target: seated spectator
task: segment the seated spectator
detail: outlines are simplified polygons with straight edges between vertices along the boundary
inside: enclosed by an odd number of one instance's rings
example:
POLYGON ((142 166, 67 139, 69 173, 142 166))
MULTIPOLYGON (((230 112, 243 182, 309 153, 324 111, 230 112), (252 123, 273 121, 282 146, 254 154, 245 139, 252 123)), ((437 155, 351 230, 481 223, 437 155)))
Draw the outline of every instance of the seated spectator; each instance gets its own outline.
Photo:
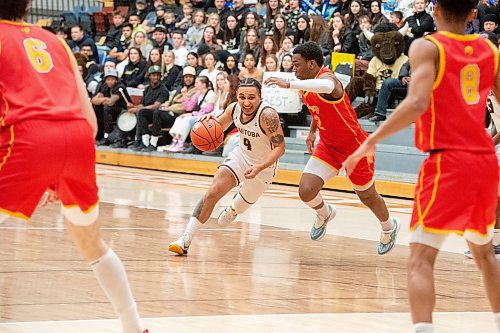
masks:
POLYGON ((90 96, 94 96, 96 94, 104 80, 104 75, 106 71, 111 70, 111 69, 116 70, 116 65, 114 62, 110 61, 106 61, 103 67, 99 69, 99 71, 90 79, 91 80, 86 82, 87 87, 87 91, 88 91, 90 96))
POLYGON ((220 24, 222 29, 225 29, 227 21, 227 19, 230 14, 230 10, 226 5, 226 1, 224 0, 214 0, 214 5, 215 11, 213 11, 219 15, 220 24))
POLYGON ((274 20, 274 24, 272 32, 272 35, 277 44, 277 45, 281 46, 285 38, 291 34, 291 31, 288 30, 284 15, 278 14, 274 20))
POLYGON ((137 0, 135 3, 135 9, 132 9, 130 13, 129 12, 129 17, 132 16, 136 16, 139 18, 139 22, 142 23, 145 19, 148 13, 146 0, 137 0))
POLYGON ((365 10, 361 1, 359 0, 352 0, 351 4, 350 4, 348 13, 345 17, 345 21, 346 30, 350 30, 359 35, 360 31, 359 24, 359 17, 363 15, 365 15, 365 10))
POLYGON ((215 93, 215 106, 213 112, 215 116, 219 116, 224 112, 225 108, 224 109, 225 102, 229 93, 229 85, 228 74, 225 72, 219 72, 216 78, 216 83, 214 91, 215 93))
MULTIPOLYGON (((365 35, 366 34, 361 33, 359 37, 359 47, 360 51, 355 63, 356 75, 362 76, 364 72, 368 69, 368 65, 370 61, 373 57, 373 51, 365 35)), ((372 32, 372 26, 371 21, 367 15, 360 16, 360 27, 362 31, 367 31, 372 32)))
POLYGON ((292 54, 286 54, 282 59, 282 60, 280 68, 280 72, 293 72, 292 54))
POLYGON ((488 0, 481 0, 480 3, 477 8, 477 17, 479 21, 479 25, 482 32, 484 25, 486 16, 489 15, 494 15, 496 18, 495 22, 499 22, 500 16, 499 8, 497 6, 494 1, 488 0))
POLYGON ((162 57, 158 48, 153 48, 150 53, 149 57, 146 64, 145 77, 144 82, 138 85, 137 88, 142 89, 144 89, 146 85, 150 84, 149 77, 149 69, 153 66, 160 66, 161 68, 162 62, 162 57))
POLYGON ((246 32, 250 29, 255 29, 256 32, 257 30, 257 35, 262 37, 265 33, 265 29, 261 28, 260 25, 260 21, 259 17, 256 13, 252 12, 248 12, 245 16, 243 21, 240 21, 240 25, 242 22, 241 34, 240 38, 243 43, 247 42, 246 41, 246 32))
POLYGON ((106 37, 104 45, 110 50, 117 46, 119 42, 122 35, 122 29, 125 22, 125 18, 124 14, 120 11, 116 10, 113 14, 113 26, 111 26, 106 36, 106 37))
POLYGON ((244 4, 244 0, 233 0, 233 7, 232 14, 236 17, 237 21, 241 23, 242 24, 244 23, 244 19, 246 15, 250 10, 247 5, 244 4))
POLYGON ((433 18, 426 12, 426 8, 428 4, 428 0, 415 0, 414 5, 414 13, 412 16, 408 17, 406 21, 409 25, 408 36, 412 37, 412 40, 420 38, 426 35, 435 31, 434 22, 433 18))
POLYGON ((410 80, 410 70, 409 61, 402 66, 398 79, 390 78, 383 81, 382 86, 378 92, 377 106, 376 107, 375 115, 368 120, 373 122, 377 122, 386 120, 388 107, 397 99, 403 99, 406 97, 410 80))
POLYGON ((184 144, 189 134, 191 128, 195 121, 201 116, 213 112, 215 105, 215 94, 213 90, 209 79, 205 76, 196 77, 195 86, 196 92, 191 99, 186 96, 183 98, 183 102, 185 113, 176 118, 174 124, 170 130, 170 135, 172 136, 174 144, 172 147, 167 149, 167 151, 174 152, 180 152, 185 149, 184 144))
POLYGON ((175 28, 182 32, 184 34, 186 34, 188 30, 192 25, 192 17, 193 7, 191 3, 187 2, 182 7, 182 11, 183 13, 177 17, 175 25, 175 28))
POLYGON ((146 34, 141 31, 139 31, 134 35, 133 40, 130 46, 133 47, 139 48, 145 58, 149 58, 149 55, 153 47, 147 38, 146 34))
POLYGON ((266 60, 268 55, 276 55, 278 50, 278 46, 272 36, 266 36, 264 40, 262 49, 260 62, 262 70, 264 68, 265 68, 266 64, 266 60))
POLYGON ((99 62, 98 51, 95 43, 91 37, 86 33, 81 25, 76 25, 71 28, 71 39, 68 44, 70 48, 73 53, 80 52, 81 48, 84 43, 91 46, 93 55, 90 59, 96 62, 99 62))
POLYGON ((277 55, 278 57, 278 62, 281 63, 284 56, 288 54, 291 54, 294 46, 293 40, 290 36, 286 36, 283 40, 280 50, 279 50, 277 55))
POLYGON ((162 2, 159 3, 161 4, 153 6, 155 7, 155 8, 147 14, 146 18, 143 20, 142 25, 146 32, 147 33, 151 33, 153 32, 156 25, 161 25, 165 26, 165 17, 166 9, 162 2))
POLYGON ((96 110, 96 115, 98 107, 102 107, 103 115, 103 127, 104 137, 97 143, 100 145, 107 145, 115 143, 109 139, 109 135, 113 132, 117 118, 122 111, 127 109, 127 102, 123 97, 122 92, 130 101, 130 96, 128 95, 126 87, 118 81, 118 72, 114 69, 108 69, 104 75, 104 84, 102 84, 96 94, 90 101, 96 110))
POLYGON ((321 17, 323 6, 323 1, 321 0, 314 0, 310 1, 308 0, 305 0, 301 1, 303 9, 309 16, 320 15, 321 17))
POLYGON ((370 1, 370 9, 369 14, 370 22, 372 26, 375 26, 381 23, 387 23, 389 22, 388 18, 383 15, 382 12, 382 2, 379 0, 373 0, 375 1, 370 1))
POLYGON ((238 23, 236 19, 233 15, 227 15, 227 23, 226 27, 224 31, 222 47, 230 53, 235 54, 240 51, 241 37, 241 31, 238 23))
MULTIPOLYGON (((396 11, 398 11, 399 1, 400 0, 386 0, 383 4, 381 9, 382 13, 385 17, 390 18, 392 13, 396 11)), ((400 10, 399 12, 401 13, 401 20, 403 20, 403 14, 400 10)), ((395 22, 391 22, 389 23, 393 23, 397 24, 395 22)))
POLYGON ((209 14, 208 15, 208 26, 210 26, 215 29, 214 30, 214 34, 216 42, 216 44, 221 45, 222 45, 224 35, 224 31, 221 27, 219 14, 213 12, 209 14))
POLYGON ((343 18, 346 18, 346 15, 348 15, 350 7, 351 1, 352 0, 341 0, 339 12, 340 15, 339 16, 343 18))
POLYGON ((234 75, 238 76, 240 72, 240 70, 238 67, 237 59, 236 56, 231 54, 232 55, 228 55, 226 59, 224 68, 225 72, 229 75, 234 75))
POLYGON ((132 25, 133 29, 132 35, 134 35, 139 31, 141 31, 146 32, 146 31, 142 25, 139 16, 133 14, 131 15, 130 15, 128 19, 128 23, 129 23, 132 25))
POLYGON ((159 109, 160 105, 166 102, 169 98, 169 93, 165 86, 161 84, 160 80, 161 76, 161 67, 157 66, 152 66, 149 70, 150 85, 145 88, 141 102, 139 105, 135 106, 131 104, 128 105, 128 112, 137 114, 137 134, 136 141, 131 148, 136 151, 156 151, 159 136, 157 132, 156 132, 151 136, 149 131, 148 124, 152 122, 154 111, 159 109))
POLYGON ((205 21, 205 16, 203 10, 196 10, 193 14, 193 24, 188 30, 186 34, 186 48, 191 51, 194 51, 200 43, 202 39, 204 30, 206 26, 205 21))
POLYGON ((84 54, 88 59, 87 63, 85 65, 85 74, 84 81, 86 82, 92 78, 99 70, 99 66, 98 65, 93 59, 93 55, 92 44, 86 41, 86 42, 82 43, 80 53, 84 54))
POLYGON ((260 44, 258 39, 259 37, 256 30, 254 29, 250 29, 246 31, 246 40, 240 53, 239 64, 243 64, 248 53, 252 53, 254 57, 256 60, 256 66, 258 62, 258 59, 260 59, 260 44))
POLYGON ((293 31, 297 30, 297 25, 299 17, 303 17, 305 14, 300 7, 300 3, 299 0, 288 0, 288 2, 284 5, 282 13, 284 15, 287 17, 287 25, 289 30, 293 31))
POLYGON ((310 37, 310 20, 309 16, 306 15, 300 16, 297 21, 297 28, 295 33, 293 36, 293 40, 295 45, 303 44, 304 43, 308 41, 309 41, 310 37))
POLYGON ((480 24, 479 26, 479 21, 477 18, 477 8, 475 8, 474 11, 476 15, 473 17, 469 17, 469 20, 468 20, 466 29, 465 34, 471 34, 478 33, 481 29, 480 24))
POLYGON ((145 75, 146 69, 146 63, 139 48, 132 47, 129 51, 129 61, 124 70, 123 74, 121 78, 124 84, 128 87, 136 88, 144 82, 145 75))
MULTIPOLYGON (((273 32, 275 24, 275 20, 277 16, 281 14, 282 9, 282 5, 280 1, 278 0, 268 0, 266 3, 266 10, 264 18, 265 18, 264 25, 266 32, 265 30, 266 35, 270 35, 274 33, 273 32)), ((278 42, 277 38, 276 41, 278 42)))
POLYGON ((172 50, 175 56, 175 65, 181 67, 182 69, 185 65, 186 66, 188 51, 184 44, 185 44, 184 37, 181 31, 174 31, 172 34, 173 49, 172 50))
POLYGON ((218 44, 217 43, 215 32, 215 28, 211 26, 206 26, 203 32, 203 36, 198 47, 202 45, 206 45, 208 47, 209 51, 210 52, 215 53, 218 51, 222 50, 222 47, 218 44))
POLYGON ((390 14, 389 22, 394 24, 399 28, 401 28, 403 25, 403 13, 400 11, 395 11, 390 14))
POLYGON ((175 31, 175 15, 173 12, 169 11, 168 10, 165 14, 164 25, 166 29, 167 39, 170 39, 172 35, 173 31, 175 31))
POLYGON ((278 60, 275 54, 269 54, 264 61, 265 65, 264 71, 267 72, 274 72, 278 71, 278 60))
POLYGON ((177 77, 181 74, 179 68, 175 64, 175 54, 171 51, 167 51, 163 53, 162 59, 162 73, 161 82, 169 91, 173 90, 174 85, 177 77))
POLYGON ((206 69, 203 69, 199 75, 208 77, 210 81, 212 86, 216 86, 216 78, 220 71, 216 69, 217 59, 216 61, 216 56, 212 53, 208 53, 207 55, 206 53, 204 60, 206 69))
POLYGON ((153 41, 153 45, 154 47, 159 49, 162 54, 167 50, 171 50, 172 46, 168 43, 167 38, 166 31, 165 27, 161 25, 156 25, 152 35, 153 41))
POLYGON ((495 15, 491 14, 489 14, 484 17, 483 31, 489 33, 487 32, 491 32, 497 34, 498 34, 498 19, 495 15))
POLYGON ((128 23, 123 25, 121 38, 118 41, 115 46, 109 53, 108 58, 113 59, 118 63, 128 59, 129 48, 132 42, 132 33, 133 29, 132 24, 128 23))
POLYGON ((328 42, 329 37, 328 36, 327 24, 321 15, 313 15, 310 19, 310 34, 309 41, 313 41, 320 45, 323 45, 328 42))
POLYGON ((335 15, 340 15, 340 0, 329 0, 329 1, 325 3, 322 14, 325 20, 329 22, 335 15))
POLYGON ((256 67, 257 62, 255 57, 253 53, 250 52, 246 54, 244 61, 244 68, 242 68, 239 74, 239 78, 242 80, 246 78, 253 78, 260 82, 262 82, 263 78, 263 71, 256 67))

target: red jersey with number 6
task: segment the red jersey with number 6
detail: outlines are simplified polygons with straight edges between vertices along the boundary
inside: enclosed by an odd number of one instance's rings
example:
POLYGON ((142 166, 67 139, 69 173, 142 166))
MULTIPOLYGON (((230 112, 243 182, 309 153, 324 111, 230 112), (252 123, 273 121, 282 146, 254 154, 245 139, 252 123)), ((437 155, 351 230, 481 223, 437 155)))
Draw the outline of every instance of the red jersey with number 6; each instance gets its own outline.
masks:
POLYGON ((498 50, 487 40, 477 35, 458 35, 447 32, 439 32, 425 38, 437 45, 439 52, 439 71, 435 81, 428 109, 416 122, 415 140, 417 148, 425 152, 435 150, 459 150, 477 152, 494 152, 494 147, 491 139, 485 130, 485 116, 487 99, 494 83, 499 63, 498 50))
POLYGON ((67 73, 73 73, 73 68, 66 44, 48 31, 36 26, 6 21, 0 21, 0 128, 8 126, 29 119, 61 120, 84 119, 76 82, 76 77, 67 73), (13 68, 17 68, 16 73, 22 72, 24 75, 13 75, 13 68), (29 100, 25 99, 29 95, 29 100))

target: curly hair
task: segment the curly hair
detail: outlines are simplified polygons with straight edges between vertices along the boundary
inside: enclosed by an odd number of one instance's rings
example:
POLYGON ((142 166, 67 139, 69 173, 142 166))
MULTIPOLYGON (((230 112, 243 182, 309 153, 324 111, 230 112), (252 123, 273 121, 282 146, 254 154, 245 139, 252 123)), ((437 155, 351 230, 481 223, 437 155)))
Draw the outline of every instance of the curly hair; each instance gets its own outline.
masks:
POLYGON ((459 1, 453 0, 437 0, 436 5, 442 9, 443 15, 449 20, 465 20, 469 14, 476 6, 478 2, 475 0, 463 0, 459 1))
POLYGON ((30 0, 2 0, 0 3, 0 19, 9 20, 13 20, 22 19, 27 16, 29 6, 31 2, 30 0))
POLYGON ((305 42, 307 43, 297 45, 293 51, 293 54, 297 54, 299 55, 303 58, 307 60, 314 60, 317 64, 318 66, 322 66, 323 62, 324 62, 322 50, 320 46, 316 43, 311 41, 309 42, 305 42))

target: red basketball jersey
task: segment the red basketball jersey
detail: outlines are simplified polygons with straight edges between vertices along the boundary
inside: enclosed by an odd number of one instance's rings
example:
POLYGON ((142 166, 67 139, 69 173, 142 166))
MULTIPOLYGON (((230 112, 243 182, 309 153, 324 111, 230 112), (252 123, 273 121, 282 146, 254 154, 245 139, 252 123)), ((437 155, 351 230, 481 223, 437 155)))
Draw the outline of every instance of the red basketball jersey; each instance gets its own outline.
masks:
POLYGON ((64 42, 51 33, 32 25, 7 21, 0 21, 0 128, 28 119, 65 120, 84 119, 75 77, 68 49, 64 42), (13 75, 13 68, 22 69, 23 75, 13 75))
POLYGON ((458 35, 447 32, 439 32, 425 38, 437 45, 439 52, 439 71, 434 84, 429 106, 425 113, 416 121, 415 140, 417 148, 425 152, 432 150, 449 150, 484 151, 493 152, 494 148, 491 139, 485 130, 485 113, 487 99, 495 80, 498 67, 498 50, 488 41, 477 35, 458 35))
MULTIPOLYGON (((340 99, 335 101, 331 101, 327 100, 317 93, 301 91, 303 102, 308 108, 311 115, 319 130, 321 139, 335 147, 341 147, 348 143, 355 143, 360 144, 366 139, 367 135, 358 122, 356 114, 345 91, 340 99)), ((332 71, 322 66, 316 77, 317 78, 326 73, 330 75, 334 75, 332 71)))

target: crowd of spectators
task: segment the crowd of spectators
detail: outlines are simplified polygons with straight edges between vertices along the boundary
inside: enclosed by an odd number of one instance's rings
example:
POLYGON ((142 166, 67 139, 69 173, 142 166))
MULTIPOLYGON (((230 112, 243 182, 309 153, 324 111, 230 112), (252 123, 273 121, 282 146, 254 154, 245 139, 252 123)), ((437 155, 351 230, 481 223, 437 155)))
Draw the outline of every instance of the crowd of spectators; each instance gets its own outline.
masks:
MULTIPOLYGON (((398 28, 407 25, 405 53, 413 40, 434 32, 435 27, 432 15, 433 1, 410 0, 285 0, 196 0, 176 2, 169 0, 135 0, 130 1, 115 1, 115 7, 126 6, 129 11, 114 10, 112 25, 105 36, 94 36, 80 26, 73 26, 67 31, 62 29, 56 32, 67 41, 72 51, 78 54, 77 58, 93 104, 100 121, 99 144, 127 147, 141 151, 156 151, 162 140, 162 134, 168 127, 170 136, 162 145, 170 144, 164 149, 177 152, 192 151, 186 143, 190 127, 199 116, 211 112, 220 113, 235 97, 231 92, 231 82, 250 77, 262 81, 264 72, 292 72, 292 54, 294 46, 309 41, 315 41, 321 46, 325 57, 325 66, 330 66, 331 54, 336 52, 355 54, 357 73, 366 71, 373 56, 372 47, 362 31, 372 31, 380 24, 393 22, 398 28), (138 124, 135 132, 112 135, 117 117, 124 110, 137 115, 138 124), (141 101, 134 104, 126 88, 135 88, 143 92, 141 101)), ((410 79, 409 67, 405 65, 405 72, 380 87, 376 114, 370 120, 384 121, 387 109, 394 99, 404 98, 410 79)), ((483 0, 478 2, 477 17, 468 24, 467 33, 483 32, 493 40, 499 32, 498 25, 500 19, 498 5, 490 0, 483 0)))

